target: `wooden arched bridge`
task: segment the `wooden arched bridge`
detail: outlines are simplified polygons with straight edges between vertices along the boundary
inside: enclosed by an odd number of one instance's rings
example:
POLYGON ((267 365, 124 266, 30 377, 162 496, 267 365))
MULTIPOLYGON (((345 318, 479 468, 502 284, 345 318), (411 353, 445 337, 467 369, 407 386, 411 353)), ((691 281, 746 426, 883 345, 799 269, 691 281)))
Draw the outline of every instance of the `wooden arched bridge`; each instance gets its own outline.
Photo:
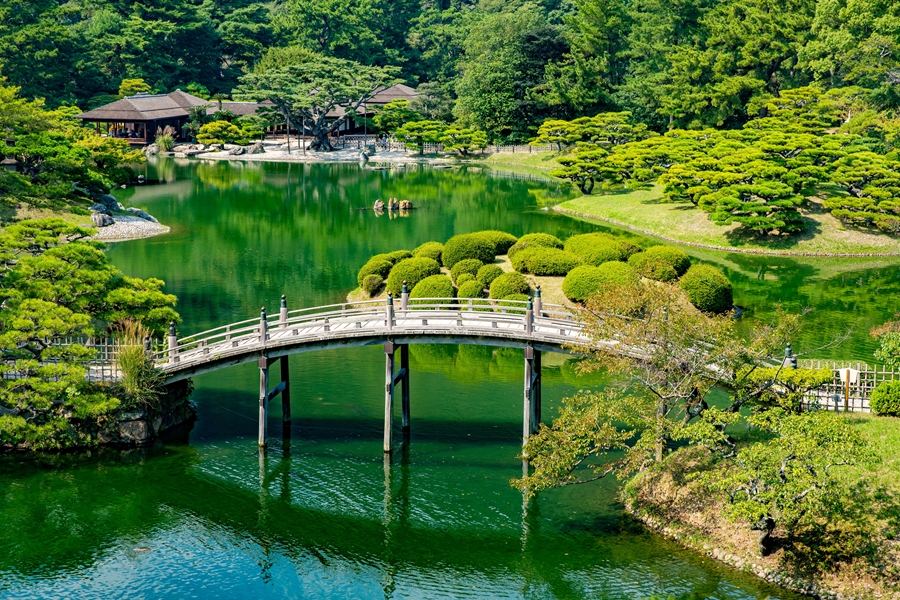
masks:
POLYGON ((390 453, 392 445, 395 386, 401 386, 402 428, 407 431, 410 421, 410 401, 408 343, 470 344, 524 348, 524 372, 523 442, 536 430, 541 418, 541 352, 567 352, 571 345, 587 342, 576 314, 564 306, 543 304, 538 289, 533 301, 429 298, 411 300, 405 290, 396 304, 393 299, 348 303, 289 311, 283 295, 279 314, 270 315, 263 309, 259 318, 242 321, 181 338, 176 335, 174 323, 170 329, 167 347, 152 354, 155 365, 166 374, 167 383, 226 367, 253 362, 257 363, 260 373, 259 414, 259 445, 264 446, 267 440, 268 401, 281 394, 284 422, 291 421, 288 357, 293 354, 349 346, 383 345, 386 357, 385 384, 384 451, 390 453), (270 369, 275 362, 280 362, 280 382, 270 390, 270 369), (395 353, 399 353, 399 369, 395 368, 395 353))

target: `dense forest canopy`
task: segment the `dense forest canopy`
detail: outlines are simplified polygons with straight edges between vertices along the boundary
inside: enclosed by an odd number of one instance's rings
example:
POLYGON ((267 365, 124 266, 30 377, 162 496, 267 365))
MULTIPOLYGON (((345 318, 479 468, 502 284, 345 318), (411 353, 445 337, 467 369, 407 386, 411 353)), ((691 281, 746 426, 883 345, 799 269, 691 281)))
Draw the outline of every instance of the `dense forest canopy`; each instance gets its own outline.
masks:
POLYGON ((0 6, 0 74, 29 98, 44 98, 50 107, 74 104, 87 109, 112 99, 124 79, 144 79, 154 91, 167 92, 179 87, 200 92, 229 94, 271 48, 302 48, 313 53, 379 67, 399 67, 401 79, 416 87, 427 83, 431 94, 454 102, 453 117, 464 125, 484 130, 491 141, 528 140, 547 117, 565 119, 611 111, 630 111, 636 120, 659 132, 670 127, 739 127, 785 90, 816 83, 824 88, 858 86, 867 90, 875 107, 894 110, 900 103, 900 4, 886 0, 283 0, 262 3, 249 0, 9 0, 0 6))

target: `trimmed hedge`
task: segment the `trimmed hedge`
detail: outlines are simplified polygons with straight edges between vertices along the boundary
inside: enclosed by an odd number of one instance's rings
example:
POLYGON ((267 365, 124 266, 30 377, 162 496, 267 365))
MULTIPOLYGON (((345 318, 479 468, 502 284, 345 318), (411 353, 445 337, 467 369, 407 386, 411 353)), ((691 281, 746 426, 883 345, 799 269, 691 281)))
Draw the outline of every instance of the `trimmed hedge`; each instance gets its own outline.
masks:
POLYGON ((670 282, 678 279, 678 274, 674 267, 665 261, 644 252, 640 252, 630 257, 627 263, 631 266, 642 276, 654 280, 664 282, 670 282))
POLYGON ((524 273, 546 276, 561 276, 566 274, 582 262, 575 255, 569 252, 555 248, 537 247, 529 247, 515 254, 511 261, 515 270, 524 273))
POLYGON ((467 259, 476 259, 485 264, 493 262, 495 257, 493 244, 484 238, 471 234, 463 234, 452 237, 445 244, 442 253, 442 259, 443 265, 449 269, 453 268, 457 262, 467 259))
MULTIPOLYGON (((448 304, 454 297, 454 289, 450 278, 442 274, 428 276, 416 284, 410 293, 411 304, 417 304, 417 302, 412 302, 412 299, 419 298, 446 298, 448 304)), ((418 302, 419 305, 424 302, 418 302)))
POLYGON ((576 302, 583 302, 598 292, 602 285, 611 283, 626 284, 638 281, 638 275, 632 267, 622 262, 610 261, 599 266, 587 265, 578 266, 570 271, 563 281, 562 287, 564 295, 570 300, 576 302))
POLYGON ((517 242, 517 238, 511 234, 505 232, 494 230, 486 230, 471 234, 489 241, 494 247, 494 254, 499 255, 506 254, 509 249, 517 242))
POLYGON ((508 313, 513 314, 524 314, 526 309, 527 308, 518 302, 505 302, 508 301, 520 301, 524 302, 529 300, 530 296, 523 294, 511 294, 501 299, 497 304, 497 306, 500 310, 504 310, 508 313))
POLYGON ((480 268, 476 275, 476 279, 483 283, 485 287, 489 287, 493 280, 504 273, 503 269, 499 265, 493 264, 487 264, 480 268))
POLYGON ((473 274, 465 272, 459 275, 456 280, 455 283, 458 287, 469 281, 478 281, 473 274))
POLYGON ((425 257, 430 258, 438 262, 440 262, 443 249, 443 243, 433 241, 422 244, 412 251, 413 257, 425 257))
POLYGON ((464 298, 484 298, 485 294, 483 284, 477 280, 473 280, 462 283, 458 288, 457 293, 457 297, 461 299, 464 298))
POLYGON ((598 232, 573 236, 565 241, 565 250, 573 254, 586 264, 597 266, 609 261, 624 261, 638 248, 630 244, 624 243, 605 233, 598 232))
POLYGON ((557 237, 543 233, 533 233, 521 236, 514 245, 507 250, 507 256, 511 259, 519 252, 527 248, 536 246, 541 247, 563 249, 563 243, 557 237))
POLYGON ((399 250, 387 253, 385 256, 395 264, 405 259, 414 257, 411 251, 405 250, 399 250))
POLYGON ((459 275, 466 273, 470 274, 474 277, 483 265, 482 261, 475 259, 465 259, 455 263, 450 272, 451 279, 456 283, 459 275))
POLYGON ((691 259, 684 251, 677 247, 661 245, 657 245, 646 249, 645 253, 649 256, 666 263, 673 267, 679 277, 684 275, 691 266, 691 259))
POLYGON ((363 279, 362 288, 369 297, 372 297, 378 294, 384 284, 384 280, 382 276, 375 274, 370 274, 363 279))
POLYGON ((882 381, 875 389, 872 393, 870 400, 870 409, 876 414, 886 416, 900 416, 900 381, 882 381))
POLYGON ((490 298, 495 299, 499 299, 504 298, 513 294, 525 294, 529 292, 530 288, 528 283, 523 274, 516 272, 504 273, 493 280, 490 286, 490 298))
POLYGON ((363 287, 363 282, 366 277, 370 275, 378 275, 383 279, 387 278, 394 264, 383 255, 376 255, 368 260, 359 271, 357 277, 358 286, 363 287))
POLYGON ((386 285, 387 291, 398 297, 401 293, 403 280, 407 281, 408 286, 413 287, 427 277, 440 274, 440 266, 434 259, 423 257, 405 259, 396 264, 390 271, 386 285))
POLYGON ((706 312, 722 313, 731 310, 733 306, 732 289, 731 283, 723 273, 714 267, 707 265, 693 265, 685 274, 680 281, 680 285, 687 295, 691 303, 700 310, 706 312))

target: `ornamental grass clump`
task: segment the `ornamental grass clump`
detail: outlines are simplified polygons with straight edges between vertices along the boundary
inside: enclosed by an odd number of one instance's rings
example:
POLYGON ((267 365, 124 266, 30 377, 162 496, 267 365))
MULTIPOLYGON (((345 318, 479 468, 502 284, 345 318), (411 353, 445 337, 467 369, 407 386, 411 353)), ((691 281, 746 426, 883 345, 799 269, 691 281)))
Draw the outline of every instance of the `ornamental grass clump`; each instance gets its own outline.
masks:
POLYGON ((680 281, 680 285, 693 305, 701 311, 715 313, 723 313, 729 311, 733 308, 732 286, 727 277, 720 271, 714 267, 707 265, 693 265, 685 274, 680 281))
POLYGON ((503 270, 499 265, 491 264, 482 266, 476 275, 476 279, 480 281, 485 288, 489 287, 494 280, 505 272, 503 270))
POLYGON ((515 254, 511 261, 514 268, 519 272, 542 276, 563 276, 581 263, 577 256, 569 252, 555 248, 539 247, 529 247, 515 254))
POLYGON ((414 249, 412 253, 413 257, 425 257, 430 258, 438 262, 440 262, 444 245, 439 242, 432 241, 422 244, 414 249))
POLYGON ((483 265, 483 263, 476 259, 465 259, 456 263, 452 268, 450 273, 451 275, 451 279, 458 284, 457 278, 463 274, 469 274, 475 276, 483 265))
POLYGON ((397 297, 401 294, 403 282, 406 281, 409 289, 427 277, 440 274, 440 266, 435 260, 423 257, 417 258, 408 258, 400 261, 391 269, 386 282, 386 286, 387 291, 397 297))
POLYGON ((585 264, 597 266, 609 261, 624 261, 634 252, 631 244, 624 243, 608 234, 598 232, 573 236, 566 240, 564 249, 577 257, 585 264))
POLYGON ((484 239, 491 243, 494 247, 494 254, 499 255, 506 254, 509 249, 517 242, 517 238, 511 234, 505 232, 494 230, 486 230, 470 234, 484 239))
POLYGON ((896 417, 900 416, 900 381, 884 381, 877 386, 873 392, 870 399, 870 407, 873 413, 884 416, 891 416, 896 417))
POLYGON ((637 272, 627 264, 615 261, 611 261, 596 267, 592 265, 582 265, 572 269, 563 281, 562 288, 564 295, 573 302, 584 302, 598 292, 602 286, 611 284, 622 285, 629 285, 640 279, 637 272))
POLYGON ((451 303, 454 296, 454 288, 451 279, 442 273, 424 278, 415 285, 410 293, 411 304, 451 303), (438 299, 447 299, 445 300, 413 301, 418 298, 438 299))
POLYGON ((118 325, 118 339, 115 348, 115 363, 121 375, 121 385, 126 397, 126 406, 143 407, 152 407, 157 405, 165 383, 165 375, 155 367, 151 358, 145 350, 144 341, 150 334, 150 330, 137 320, 127 319, 118 325))
POLYGON ((495 299, 499 299, 506 298, 514 294, 527 294, 530 290, 529 284, 525 278, 521 273, 513 272, 503 274, 494 279, 490 286, 490 298, 495 299))
POLYGON ((460 261, 468 259, 475 259, 485 264, 493 262, 495 257, 494 248, 494 244, 487 240, 474 234, 463 234, 452 237, 445 244, 442 253, 442 264, 450 270, 460 261))
POLYGON ((514 245, 508 249, 507 254, 511 260, 518 252, 530 247, 542 247, 563 249, 563 243, 557 237, 543 233, 534 233, 521 236, 514 245))

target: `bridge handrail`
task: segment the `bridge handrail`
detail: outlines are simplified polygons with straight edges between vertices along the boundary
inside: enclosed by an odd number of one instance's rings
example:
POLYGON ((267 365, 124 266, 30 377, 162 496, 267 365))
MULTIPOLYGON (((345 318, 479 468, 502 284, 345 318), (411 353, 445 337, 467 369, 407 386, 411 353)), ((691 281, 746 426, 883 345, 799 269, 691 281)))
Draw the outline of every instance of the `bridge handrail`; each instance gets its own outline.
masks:
MULTIPOLYGON (((466 313, 467 318, 487 321, 524 324, 524 314, 530 301, 524 300, 419 298, 410 300, 408 308, 403 310, 398 299, 394 303, 394 319, 407 317, 412 312, 418 317, 427 317, 427 315, 446 316, 448 312, 466 313)), ((269 331, 276 332, 282 329, 312 324, 319 321, 340 323, 363 316, 383 315, 387 320, 387 307, 384 300, 365 300, 357 302, 349 302, 297 309, 288 312, 285 319, 280 312, 266 314, 266 326, 269 331)), ((151 353, 157 361, 166 361, 173 352, 178 353, 230 340, 236 344, 259 336, 261 319, 246 319, 177 339, 176 345, 151 353)), ((551 324, 558 327, 576 327, 577 315, 567 307, 555 304, 542 304, 540 313, 532 315, 536 323, 551 324)))

